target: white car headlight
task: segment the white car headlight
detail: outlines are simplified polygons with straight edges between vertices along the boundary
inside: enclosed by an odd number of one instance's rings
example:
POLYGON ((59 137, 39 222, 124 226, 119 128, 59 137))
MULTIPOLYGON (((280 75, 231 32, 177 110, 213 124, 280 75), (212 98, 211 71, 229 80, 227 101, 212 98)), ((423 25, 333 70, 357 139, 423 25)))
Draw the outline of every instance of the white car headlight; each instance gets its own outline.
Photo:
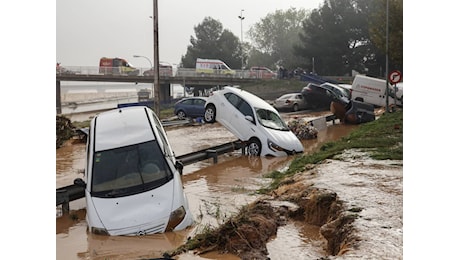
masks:
POLYGON ((185 208, 182 206, 171 212, 169 221, 165 231, 171 231, 184 220, 186 213, 185 208))
POLYGON ((267 141, 268 145, 268 147, 272 150, 276 152, 277 151, 284 151, 284 149, 272 141, 268 139, 267 141))

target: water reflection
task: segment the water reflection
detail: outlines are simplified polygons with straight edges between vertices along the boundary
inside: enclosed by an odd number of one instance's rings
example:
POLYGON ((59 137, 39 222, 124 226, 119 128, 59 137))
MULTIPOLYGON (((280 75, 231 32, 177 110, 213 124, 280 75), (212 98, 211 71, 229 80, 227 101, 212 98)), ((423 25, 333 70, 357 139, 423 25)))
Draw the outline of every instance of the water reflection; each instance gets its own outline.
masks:
POLYGON ((278 227, 276 238, 266 244, 269 252, 268 257, 272 259, 286 259, 286 255, 293 256, 287 258, 296 259, 320 259, 325 255, 325 251, 322 249, 325 245, 326 241, 320 237, 319 227, 298 222, 296 223, 288 223, 287 225, 278 227))
POLYGON ((264 185, 268 184, 270 180, 262 178, 264 174, 276 170, 286 167, 293 157, 279 157, 267 158, 243 156, 234 152, 233 155, 222 158, 218 164, 211 164, 190 174, 183 175, 183 178, 185 191, 189 200, 191 210, 201 229, 208 225, 215 226, 222 223, 238 211, 239 207, 254 201, 259 197, 254 192, 264 185))

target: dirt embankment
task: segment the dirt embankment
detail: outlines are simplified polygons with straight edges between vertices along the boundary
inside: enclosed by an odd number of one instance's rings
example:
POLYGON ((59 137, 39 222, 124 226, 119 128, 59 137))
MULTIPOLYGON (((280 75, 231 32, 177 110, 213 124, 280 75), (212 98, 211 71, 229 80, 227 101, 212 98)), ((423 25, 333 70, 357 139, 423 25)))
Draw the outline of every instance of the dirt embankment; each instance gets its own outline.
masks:
POLYGON ((354 242, 352 223, 357 216, 344 208, 336 193, 327 190, 315 188, 312 184, 307 184, 295 176, 286 180, 282 186, 268 195, 241 209, 239 214, 231 218, 227 222, 215 229, 201 233, 173 252, 168 253, 164 255, 170 257, 192 250, 197 254, 203 254, 211 251, 215 251, 237 255, 243 259, 268 259, 268 253, 266 245, 269 240, 276 236, 278 227, 286 224, 289 220, 303 221, 311 225, 319 226, 321 235, 328 241, 324 248, 328 255, 339 255, 345 253, 354 242))

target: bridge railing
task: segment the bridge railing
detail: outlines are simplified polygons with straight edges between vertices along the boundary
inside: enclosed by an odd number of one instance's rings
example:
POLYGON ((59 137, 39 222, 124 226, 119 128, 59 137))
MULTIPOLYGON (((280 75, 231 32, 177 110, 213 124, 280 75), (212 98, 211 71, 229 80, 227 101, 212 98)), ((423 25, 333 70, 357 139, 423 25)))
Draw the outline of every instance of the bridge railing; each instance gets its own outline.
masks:
MULTIPOLYGON (((220 72, 217 70, 212 73, 197 73, 196 68, 177 68, 172 71, 162 70, 160 67, 160 76, 183 77, 213 77, 220 78, 224 77, 243 78, 251 78, 250 75, 249 70, 233 70, 233 73, 229 74, 229 73, 220 72)), ((86 66, 65 66, 67 67, 62 67, 56 70, 56 74, 64 74, 87 75, 105 75, 112 74, 113 71, 117 70, 117 68, 105 68, 101 71, 99 67, 97 66, 90 67, 86 66), (104 73, 105 70, 108 73, 104 73)), ((129 74, 132 76, 153 76, 153 71, 149 68, 137 68, 139 72, 137 75, 129 74)))
MULTIPOLYGON (((185 78, 195 78, 199 77, 208 78, 227 78, 250 79, 256 79, 258 78, 257 74, 252 73, 248 70, 233 70, 234 73, 230 74, 220 73, 216 71, 212 73, 198 73, 195 68, 181 68, 173 69, 173 71, 162 70, 160 67, 160 77, 165 78, 170 77, 178 79, 185 78)), ((66 66, 55 69, 57 74, 78 75, 110 75, 102 73, 98 66, 66 66)), ((340 83, 344 83, 351 84, 353 77, 349 76, 323 76, 320 78, 336 81, 340 83)), ((151 77, 153 76, 152 72, 150 68, 137 68, 139 71, 137 75, 130 74, 130 76, 151 77)), ((262 77, 261 79, 267 79, 262 77)), ((110 68, 107 70, 110 71, 110 68)))

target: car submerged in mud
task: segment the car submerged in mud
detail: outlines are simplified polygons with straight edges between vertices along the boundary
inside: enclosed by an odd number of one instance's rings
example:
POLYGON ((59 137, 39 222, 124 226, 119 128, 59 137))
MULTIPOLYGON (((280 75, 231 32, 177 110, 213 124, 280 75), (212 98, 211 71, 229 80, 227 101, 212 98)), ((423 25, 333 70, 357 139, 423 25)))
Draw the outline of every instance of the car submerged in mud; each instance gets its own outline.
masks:
POLYGON ((189 209, 187 197, 184 192, 181 177, 183 166, 176 160, 163 127, 158 118, 150 108, 143 106, 133 106, 116 109, 101 113, 91 120, 86 147, 86 160, 85 171, 86 183, 80 178, 75 180, 74 184, 85 187, 86 207, 86 219, 89 231, 93 233, 113 236, 118 235, 141 235, 181 230, 193 224, 193 217, 189 209))
POLYGON ((299 153, 303 153, 304 149, 302 144, 293 132, 287 126, 275 108, 262 99, 253 94, 238 88, 227 86, 222 89, 214 92, 209 96, 205 106, 204 122, 209 123, 218 122, 226 128, 238 138, 245 143, 245 153, 252 156, 285 156, 299 153))

